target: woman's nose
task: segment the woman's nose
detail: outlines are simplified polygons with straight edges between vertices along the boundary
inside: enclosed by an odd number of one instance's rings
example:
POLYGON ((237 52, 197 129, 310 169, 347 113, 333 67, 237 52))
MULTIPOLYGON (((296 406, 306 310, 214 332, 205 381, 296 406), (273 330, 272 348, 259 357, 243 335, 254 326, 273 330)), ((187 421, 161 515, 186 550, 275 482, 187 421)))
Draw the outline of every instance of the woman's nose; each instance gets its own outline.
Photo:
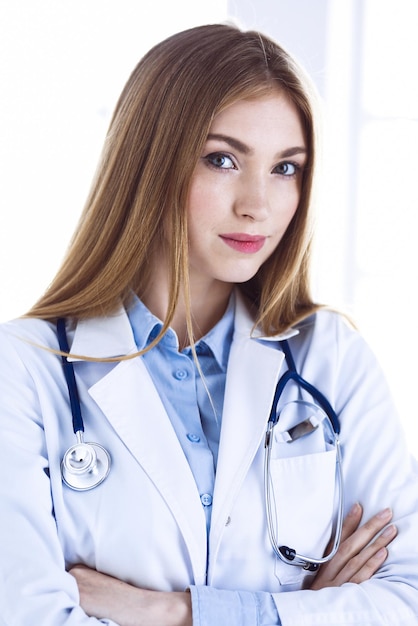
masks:
POLYGON ((235 203, 235 211, 239 216, 248 218, 257 221, 263 221, 269 216, 269 202, 267 184, 257 177, 248 177, 248 179, 241 183, 237 192, 235 203))

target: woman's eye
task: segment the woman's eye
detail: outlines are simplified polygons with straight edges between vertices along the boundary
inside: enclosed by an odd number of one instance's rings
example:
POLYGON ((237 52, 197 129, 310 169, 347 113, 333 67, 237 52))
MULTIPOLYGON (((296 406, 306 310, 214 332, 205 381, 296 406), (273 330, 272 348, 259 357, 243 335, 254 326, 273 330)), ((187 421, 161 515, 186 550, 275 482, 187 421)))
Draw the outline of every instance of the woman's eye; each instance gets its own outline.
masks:
POLYGON ((299 167, 295 163, 289 162, 283 162, 276 166, 274 170, 276 174, 277 173, 284 176, 288 176, 289 177, 294 176, 298 173, 299 167))
POLYGON ((234 169, 235 165, 230 157, 222 153, 214 153, 205 157, 205 160, 211 165, 217 168, 222 169, 234 169))

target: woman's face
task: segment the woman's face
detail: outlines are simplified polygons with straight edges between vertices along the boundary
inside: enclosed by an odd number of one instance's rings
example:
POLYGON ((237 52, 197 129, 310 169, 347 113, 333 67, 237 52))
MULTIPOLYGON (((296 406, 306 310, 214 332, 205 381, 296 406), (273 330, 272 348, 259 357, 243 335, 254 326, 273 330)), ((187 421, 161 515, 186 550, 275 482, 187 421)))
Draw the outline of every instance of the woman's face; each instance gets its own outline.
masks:
POLYGON ((306 141, 297 108, 286 96, 278 91, 265 96, 237 101, 215 117, 202 153, 193 174, 187 208, 189 235, 190 283, 209 288, 213 282, 234 283, 245 282, 254 276, 260 267, 273 252, 279 243, 297 209, 300 197, 302 176, 307 157, 306 141))

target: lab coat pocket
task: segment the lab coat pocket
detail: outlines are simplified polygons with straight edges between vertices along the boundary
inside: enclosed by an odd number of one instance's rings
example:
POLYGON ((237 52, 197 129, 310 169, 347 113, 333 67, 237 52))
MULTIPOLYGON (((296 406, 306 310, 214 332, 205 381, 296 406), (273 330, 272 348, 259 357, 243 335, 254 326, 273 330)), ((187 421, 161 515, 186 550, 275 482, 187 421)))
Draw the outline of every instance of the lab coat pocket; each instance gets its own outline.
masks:
MULTIPOLYGON (((272 459, 270 469, 272 526, 278 545, 290 547, 300 554, 308 557, 321 558, 331 535, 334 506, 336 464, 336 450, 332 450, 299 456, 272 459)), ((296 583, 304 578, 307 572, 300 567, 286 564, 277 557, 275 572, 281 584, 296 583)))

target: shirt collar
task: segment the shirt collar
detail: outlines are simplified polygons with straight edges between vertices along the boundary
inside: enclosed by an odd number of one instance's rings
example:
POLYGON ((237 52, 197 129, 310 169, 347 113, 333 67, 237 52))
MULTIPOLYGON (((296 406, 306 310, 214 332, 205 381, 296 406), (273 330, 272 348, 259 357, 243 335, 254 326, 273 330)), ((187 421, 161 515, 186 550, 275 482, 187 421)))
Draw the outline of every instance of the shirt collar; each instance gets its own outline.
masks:
POLYGON ((151 312, 135 294, 133 297, 133 302, 128 309, 127 312, 132 328, 136 344, 139 351, 144 349, 159 333, 163 325, 162 321, 151 312))
POLYGON ((213 328, 202 338, 196 343, 196 347, 200 344, 204 343, 210 348, 219 366, 224 370, 226 369, 234 328, 235 306, 235 295, 232 293, 226 310, 223 316, 213 328))
MULTIPOLYGON (((229 350, 232 339, 234 327, 235 297, 234 292, 230 298, 227 308, 223 316, 219 321, 206 335, 196 342, 196 348, 200 345, 204 344, 209 347, 220 367, 224 370, 227 365, 229 350)), ((149 310, 141 300, 135 295, 133 303, 127 311, 138 350, 143 350, 158 334, 163 326, 163 322, 149 310)), ((178 339, 174 330, 169 328, 161 341, 163 346, 172 347, 178 350, 178 339)))

